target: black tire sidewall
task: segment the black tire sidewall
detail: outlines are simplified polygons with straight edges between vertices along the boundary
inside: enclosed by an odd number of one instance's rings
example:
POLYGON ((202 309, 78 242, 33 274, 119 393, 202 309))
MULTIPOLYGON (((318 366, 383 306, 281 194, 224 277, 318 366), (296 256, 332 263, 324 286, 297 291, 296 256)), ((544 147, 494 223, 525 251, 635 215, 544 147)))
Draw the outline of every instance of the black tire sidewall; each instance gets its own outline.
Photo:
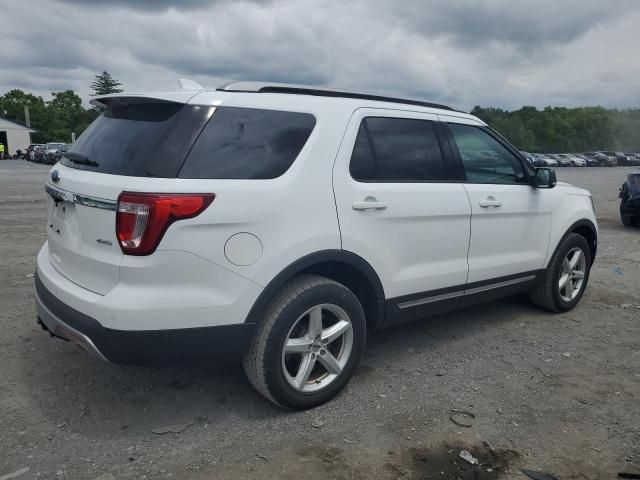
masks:
POLYGON ((589 280, 591 264, 591 254, 588 243, 585 238, 578 234, 572 233, 563 240, 554 257, 552 267, 552 280, 551 284, 552 292, 552 296, 555 304, 560 311, 567 311, 572 309, 579 302, 583 295, 589 280), (586 268, 585 275, 581 289, 578 295, 574 299, 569 302, 563 300, 557 287, 562 266, 564 260, 569 251, 574 247, 578 247, 582 249, 586 259, 586 268))
POLYGON ((289 407, 301 409, 314 407, 328 401, 341 391, 348 381, 357 367, 364 348, 366 337, 366 323, 363 309, 356 296, 348 288, 336 283, 329 283, 316 286, 305 291, 284 307, 269 334, 266 347, 264 360, 266 381, 270 393, 279 404, 289 407), (287 336, 293 324, 303 313, 312 307, 324 303, 336 304, 345 311, 351 320, 353 332, 353 345, 351 355, 345 367, 336 379, 322 391, 310 393, 303 393, 296 390, 287 382, 282 369, 281 358, 282 349, 287 336))

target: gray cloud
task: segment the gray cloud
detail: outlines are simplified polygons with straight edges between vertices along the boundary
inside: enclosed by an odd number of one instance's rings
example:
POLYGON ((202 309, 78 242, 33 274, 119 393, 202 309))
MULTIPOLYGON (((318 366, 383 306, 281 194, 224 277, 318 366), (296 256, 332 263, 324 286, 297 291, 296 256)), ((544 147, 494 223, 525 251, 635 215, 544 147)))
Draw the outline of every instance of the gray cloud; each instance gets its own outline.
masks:
POLYGON ((513 45, 526 50, 532 50, 551 45, 565 44, 574 40, 597 26, 609 23, 622 15, 640 10, 640 3, 634 0, 602 1, 576 0, 562 0, 509 1, 499 0, 467 1, 454 0, 443 4, 416 2, 396 2, 391 9, 401 22, 426 35, 442 35, 467 48, 484 48, 488 42, 498 42, 513 45))
MULTIPOLYGON (((166 10, 173 7, 185 10, 209 7, 217 4, 230 2, 234 0, 138 0, 110 0, 105 2, 104 0, 57 0, 63 3, 73 4, 81 8, 104 8, 108 9, 118 7, 135 10, 149 11, 160 10, 166 10)), ((258 3, 262 3, 269 0, 249 0, 258 3)))
POLYGON ((638 106, 640 102, 636 79, 640 77, 637 27, 640 23, 640 2, 596 0, 535 1, 487 0, 483 2, 423 0, 351 0, 216 1, 192 0, 181 2, 167 0, 99 2, 36 0, 4 0, 12 19, 0 32, 0 94, 11 88, 23 88, 48 97, 50 91, 72 88, 86 98, 93 74, 107 69, 131 91, 175 88, 178 77, 188 77, 212 87, 230 79, 261 80, 328 85, 424 98, 469 110, 475 104, 516 107, 526 104, 638 106))

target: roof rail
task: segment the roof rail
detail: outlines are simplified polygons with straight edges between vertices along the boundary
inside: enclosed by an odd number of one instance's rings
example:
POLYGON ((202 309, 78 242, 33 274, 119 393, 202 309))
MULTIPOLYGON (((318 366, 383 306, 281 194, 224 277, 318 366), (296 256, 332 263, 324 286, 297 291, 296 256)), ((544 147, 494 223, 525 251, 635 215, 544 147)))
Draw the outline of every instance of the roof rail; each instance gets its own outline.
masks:
POLYGON ((271 93, 276 93, 306 95, 317 96, 347 98, 387 102, 412 105, 453 111, 454 109, 448 106, 419 100, 407 99, 374 94, 354 92, 328 88, 289 84, 266 83, 256 82, 231 82, 220 87, 216 90, 232 92, 271 93))

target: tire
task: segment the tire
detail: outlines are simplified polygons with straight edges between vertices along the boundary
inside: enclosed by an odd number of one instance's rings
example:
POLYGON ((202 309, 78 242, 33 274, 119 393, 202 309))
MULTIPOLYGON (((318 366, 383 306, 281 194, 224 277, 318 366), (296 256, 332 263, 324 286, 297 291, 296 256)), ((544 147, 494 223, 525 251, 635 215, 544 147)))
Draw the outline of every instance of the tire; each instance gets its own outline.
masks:
POLYGON ((564 312, 573 309, 581 298, 587 285, 592 261, 589 245, 584 237, 575 233, 570 233, 559 244, 545 272, 543 281, 529 292, 530 300, 539 307, 552 312, 564 312), (576 260, 576 271, 571 270, 567 273, 565 269, 565 260, 569 256, 574 259, 573 255, 579 250, 583 257, 576 260), (566 280, 564 289, 559 286, 563 276, 566 280), (582 273, 581 282, 577 279, 578 273, 582 273))
POLYGON ((359 362, 364 350, 366 335, 366 324, 363 308, 354 293, 343 285, 330 279, 314 275, 301 275, 290 280, 271 301, 257 327, 248 349, 243 356, 244 369, 252 385, 266 398, 279 406, 296 409, 306 409, 320 405, 337 395, 348 382, 359 362), (341 331, 345 331, 331 340, 330 333, 341 331), (285 346, 288 342, 290 351, 295 348, 295 352, 285 354, 285 346), (310 370, 302 367, 315 364, 310 370), (312 325, 312 315, 317 321, 312 325), (308 370, 307 381, 303 380, 308 370), (332 371, 324 365, 332 366, 332 371))

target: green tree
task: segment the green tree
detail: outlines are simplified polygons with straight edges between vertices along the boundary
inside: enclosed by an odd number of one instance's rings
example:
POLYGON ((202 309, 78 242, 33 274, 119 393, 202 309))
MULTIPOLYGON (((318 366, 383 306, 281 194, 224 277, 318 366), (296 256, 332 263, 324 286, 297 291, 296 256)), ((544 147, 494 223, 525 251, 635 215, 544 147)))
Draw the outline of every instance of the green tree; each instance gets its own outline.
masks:
POLYGON ((500 132, 517 147, 525 151, 547 153, 580 152, 598 150, 611 150, 640 152, 640 109, 616 110, 608 110, 602 107, 587 107, 577 108, 547 107, 541 111, 529 105, 511 112, 496 108, 476 106, 471 112, 500 132))
POLYGON ((68 90, 60 92, 52 92, 53 99, 47 104, 61 115, 70 116, 84 111, 81 98, 71 90, 68 90))
POLYGON ((28 106, 31 126, 38 131, 32 137, 34 142, 43 143, 51 141, 70 142, 72 131, 79 135, 95 119, 98 113, 91 109, 85 109, 79 96, 70 90, 59 92, 52 92, 52 100, 47 102, 41 97, 15 89, 0 96, 0 115, 17 122, 24 123, 25 119, 24 108, 28 106))
POLYGON ((122 92, 123 90, 119 88, 122 84, 118 80, 114 78, 108 72, 104 71, 100 74, 96 74, 94 80, 89 87, 95 92, 91 95, 94 96, 103 95, 122 92))

